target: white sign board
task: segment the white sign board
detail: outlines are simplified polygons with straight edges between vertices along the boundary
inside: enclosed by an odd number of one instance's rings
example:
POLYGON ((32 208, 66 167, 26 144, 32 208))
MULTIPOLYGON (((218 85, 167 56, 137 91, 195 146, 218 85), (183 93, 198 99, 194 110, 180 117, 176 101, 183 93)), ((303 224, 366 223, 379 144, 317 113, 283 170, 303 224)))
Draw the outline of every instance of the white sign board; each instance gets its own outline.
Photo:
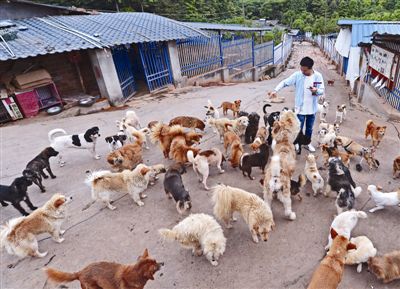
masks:
POLYGON ((375 45, 372 45, 370 58, 369 65, 371 67, 386 77, 392 80, 391 76, 392 70, 392 66, 394 58, 394 53, 388 51, 375 45))

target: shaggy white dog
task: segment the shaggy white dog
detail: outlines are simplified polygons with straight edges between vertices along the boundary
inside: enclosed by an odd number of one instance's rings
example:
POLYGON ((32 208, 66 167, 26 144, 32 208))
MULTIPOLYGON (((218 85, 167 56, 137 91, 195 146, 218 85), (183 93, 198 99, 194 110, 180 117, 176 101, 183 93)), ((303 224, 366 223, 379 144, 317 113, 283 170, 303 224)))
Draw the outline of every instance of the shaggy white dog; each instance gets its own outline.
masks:
POLYGON ((374 246, 372 242, 365 236, 359 236, 357 237, 351 238, 350 242, 356 245, 356 249, 355 249, 348 251, 347 255, 345 258, 345 264, 350 265, 358 265, 357 268, 357 272, 361 274, 362 268, 362 263, 368 262, 369 257, 375 257, 377 252, 377 250, 374 246))
POLYGON ((217 119, 213 118, 208 119, 207 121, 209 125, 214 127, 218 132, 219 134, 221 143, 223 143, 224 134, 228 129, 232 131, 240 137, 244 134, 249 122, 248 117, 244 116, 231 120, 227 118, 221 118, 217 119))
POLYGON ((394 192, 389 192, 385 193, 380 190, 374 185, 368 185, 368 190, 376 206, 368 211, 372 213, 378 210, 384 209, 385 206, 400 206, 400 189, 394 192))

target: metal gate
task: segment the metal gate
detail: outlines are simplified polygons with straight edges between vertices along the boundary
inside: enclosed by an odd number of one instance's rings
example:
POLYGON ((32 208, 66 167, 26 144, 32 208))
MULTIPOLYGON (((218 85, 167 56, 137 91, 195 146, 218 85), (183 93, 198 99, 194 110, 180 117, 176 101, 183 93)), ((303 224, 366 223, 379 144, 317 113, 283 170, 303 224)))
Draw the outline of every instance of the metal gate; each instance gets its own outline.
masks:
POLYGON ((136 92, 136 87, 131 61, 129 55, 129 50, 123 45, 115 47, 112 48, 112 54, 114 62, 124 99, 125 98, 128 98, 136 92))
POLYGON ((169 57, 167 48, 166 43, 158 42, 149 42, 147 43, 142 43, 139 45, 139 49, 149 90, 152 91, 162 88, 172 83, 172 76, 169 57))

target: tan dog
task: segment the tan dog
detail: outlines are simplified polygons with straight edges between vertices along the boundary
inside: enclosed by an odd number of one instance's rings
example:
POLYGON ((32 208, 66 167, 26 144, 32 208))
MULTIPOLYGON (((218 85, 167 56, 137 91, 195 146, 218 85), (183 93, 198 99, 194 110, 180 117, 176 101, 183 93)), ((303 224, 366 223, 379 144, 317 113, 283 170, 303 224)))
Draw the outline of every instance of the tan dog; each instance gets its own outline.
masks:
POLYGON ((331 229, 331 236, 333 240, 333 244, 326 257, 322 260, 320 264, 314 272, 312 278, 308 287, 308 289, 337 289, 341 280, 343 275, 345 259, 348 250, 356 249, 356 246, 349 241, 346 237, 337 234, 337 232, 333 229, 331 229))
POLYGON ((228 111, 228 110, 232 110, 233 114, 233 117, 237 117, 240 110, 241 100, 236 100, 232 103, 233 102, 223 102, 220 107, 217 108, 223 108, 223 115, 226 116, 228 111))
POLYGON ((258 150, 261 145, 261 144, 265 143, 265 142, 267 138, 267 128, 265 127, 260 127, 257 132, 256 136, 252 144, 250 144, 250 146, 254 152, 255 151, 258 150))
POLYGON ((176 125, 180 125, 183 127, 189 128, 194 130, 196 128, 202 131, 204 131, 205 125, 203 121, 195 117, 187 116, 179 116, 174 118, 170 121, 169 126, 176 125))
POLYGON ((352 243, 356 245, 357 249, 348 251, 347 255, 345 259, 345 264, 348 265, 357 265, 357 272, 361 274, 362 268, 362 264, 366 262, 368 262, 369 258, 374 257, 376 256, 377 250, 374 246, 372 242, 365 236, 357 236, 359 237, 354 237, 350 239, 351 243, 352 243))
POLYGON ((194 137, 194 139, 201 138, 201 135, 194 132, 185 133, 181 128, 180 126, 176 126, 171 128, 170 134, 175 136, 174 137, 170 146, 170 153, 173 159, 178 163, 184 164, 184 163, 188 162, 187 154, 189 150, 194 152, 193 153, 195 157, 200 151, 199 148, 192 147, 189 145, 187 145, 187 140, 192 134, 194 137))
POLYGON ((5 247, 8 253, 23 258, 27 256, 38 257, 42 258, 46 256, 47 252, 40 253, 38 247, 38 242, 35 236, 44 233, 48 233, 52 236, 53 240, 60 244, 65 239, 60 237, 65 231, 60 228, 65 218, 66 204, 72 200, 72 197, 66 197, 60 194, 55 194, 41 207, 32 212, 29 216, 12 219, 4 226, 2 226, 0 233, 0 248, 5 247))
POLYGON ((231 221, 236 220, 233 216, 233 212, 239 212, 248 226, 252 236, 253 242, 259 243, 258 234, 262 240, 267 241, 269 236, 268 235, 273 229, 275 225, 273 218, 272 212, 268 204, 264 202, 261 198, 256 195, 240 189, 224 185, 218 185, 213 188, 213 192, 212 201, 214 205, 214 215, 220 220, 224 221, 228 228, 232 228, 231 221))
POLYGON ((354 155, 355 154, 341 151, 338 150, 337 146, 331 147, 330 147, 327 145, 323 144, 322 146, 321 144, 321 149, 322 155, 324 159, 324 166, 328 166, 328 162, 330 157, 340 157, 343 163, 346 167, 349 167, 350 160, 354 155))
POLYGON ((386 131, 387 126, 377 126, 372 120, 368 120, 366 124, 365 135, 366 140, 368 136, 371 136, 372 140, 372 146, 377 147, 378 147, 384 136, 386 131))
POLYGON ((240 159, 243 154, 244 150, 239 137, 233 132, 229 131, 224 134, 224 142, 225 156, 228 157, 228 148, 230 148, 230 158, 228 159, 230 162, 232 167, 234 168, 238 167, 240 163, 240 159))
POLYGON ((91 263, 80 271, 72 273, 63 272, 50 268, 44 268, 46 274, 50 281, 57 283, 71 282, 78 279, 82 288, 89 289, 96 288, 119 289, 143 289, 148 280, 154 280, 154 274, 165 264, 161 263, 157 263, 156 260, 150 257, 146 248, 144 252, 139 258, 136 264, 125 265, 112 262, 101 262, 91 263))
POLYGON ((307 178, 312 184, 312 188, 314 193, 313 196, 317 196, 317 194, 323 190, 324 185, 324 181, 319 172, 317 166, 316 162, 317 156, 316 158, 313 154, 309 154, 306 159, 306 162, 304 170, 307 178))
POLYGON ((235 132, 239 137, 243 135, 245 132, 246 128, 248 125, 248 117, 244 116, 243 116, 233 120, 227 118, 213 119, 215 118, 209 119, 208 120, 208 124, 212 126, 218 131, 220 138, 221 144, 223 141, 224 133, 228 130, 235 132))
POLYGON ((396 178, 400 176, 400 156, 398 156, 393 162, 393 178, 396 178))
POLYGON ((392 281, 400 278, 400 251, 394 251, 385 255, 380 257, 371 257, 368 261, 369 270, 375 274, 377 278, 381 280, 385 283, 388 283, 392 281))

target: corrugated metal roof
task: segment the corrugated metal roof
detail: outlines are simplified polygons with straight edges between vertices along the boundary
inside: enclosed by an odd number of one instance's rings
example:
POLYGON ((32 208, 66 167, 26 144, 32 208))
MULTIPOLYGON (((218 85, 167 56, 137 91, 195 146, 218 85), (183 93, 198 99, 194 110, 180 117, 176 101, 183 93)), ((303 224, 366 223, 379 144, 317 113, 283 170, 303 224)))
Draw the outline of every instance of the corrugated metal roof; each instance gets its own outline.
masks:
POLYGON ((387 22, 383 23, 379 22, 378 23, 362 24, 352 24, 352 35, 351 46, 357 46, 360 44, 368 44, 372 43, 372 39, 374 32, 381 34, 386 34, 384 33, 391 34, 400 35, 400 22, 387 22))
POLYGON ((138 43, 154 41, 164 41, 180 39, 199 36, 207 34, 193 27, 177 21, 150 13, 105 13, 97 15, 55 16, 54 17, 32 18, 12 21, 16 24, 16 28, 21 27, 28 28, 24 30, 13 29, 17 31, 17 39, 10 40, 5 43, 0 40, 0 61, 56 53, 85 49, 110 47, 121 44, 138 43))
POLYGON ((234 31, 267 31, 272 29, 269 27, 258 27, 260 28, 254 27, 248 27, 237 24, 225 24, 211 23, 191 22, 181 22, 194 28, 206 30, 213 30, 234 31))
POLYGON ((362 20, 346 19, 339 19, 337 23, 339 26, 344 25, 349 26, 347 25, 360 24, 375 23, 379 22, 375 20, 362 20))

